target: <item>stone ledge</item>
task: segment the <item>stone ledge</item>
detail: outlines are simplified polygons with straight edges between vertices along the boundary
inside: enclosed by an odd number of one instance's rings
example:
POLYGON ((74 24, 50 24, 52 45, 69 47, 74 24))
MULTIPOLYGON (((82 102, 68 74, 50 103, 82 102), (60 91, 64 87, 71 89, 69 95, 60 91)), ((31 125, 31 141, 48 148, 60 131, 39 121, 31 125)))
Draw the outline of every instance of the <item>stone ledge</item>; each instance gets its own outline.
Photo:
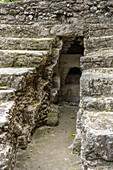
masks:
POLYGON ((35 68, 0 68, 0 75, 2 76, 6 75, 10 75, 10 76, 14 75, 19 76, 17 75, 22 75, 28 72, 31 73, 35 73, 36 72, 35 68))
POLYGON ((112 23, 110 24, 102 23, 104 24, 101 23, 99 24, 90 24, 89 27, 89 36, 92 37, 99 37, 104 35, 105 36, 113 35, 113 24, 112 23))
POLYGON ((105 111, 106 109, 106 112, 111 111, 113 110, 113 97, 105 97, 101 96, 99 97, 95 98, 97 97, 84 97, 80 100, 82 100, 82 108, 89 111, 94 111, 92 110, 97 111, 105 111))
POLYGON ((85 53, 86 54, 90 53, 94 51, 97 51, 101 49, 102 50, 109 48, 109 49, 112 48, 113 48, 113 36, 103 36, 99 37, 91 37, 87 39, 84 39, 85 53))
POLYGON ((81 98, 82 96, 87 97, 85 96, 100 97, 102 96, 107 97, 113 97, 113 85, 112 87, 113 81, 113 68, 102 68, 98 69, 89 69, 82 72, 82 76, 80 82, 81 80, 81 98))
MULTIPOLYGON (((42 55, 40 51, 39 53, 38 50, 40 50, 44 53, 42 54, 46 54, 46 52, 41 50, 51 50, 52 48, 52 44, 54 43, 54 39, 52 38, 17 38, 7 37, 9 38, 4 37, 0 37, 0 49, 5 50, 11 50, 10 52, 12 52, 12 50, 18 50, 20 51, 16 51, 16 52, 21 53, 21 51, 20 50, 25 50, 26 53, 26 50, 37 50, 37 52, 36 53, 40 55, 42 55)), ((24 51, 22 51, 23 54, 24 51)), ((27 52, 31 53, 28 51, 27 51, 27 52)), ((32 52, 33 54, 33 51, 32 52)))
POLYGON ((0 100, 10 100, 14 99, 15 95, 15 89, 10 89, 10 88, 6 90, 0 90, 0 100))
POLYGON ((3 103, 0 105, 0 128, 3 128, 4 125, 8 125, 10 122, 8 118, 9 114, 8 113, 13 106, 14 105, 14 101, 11 101, 3 103))
POLYGON ((0 86, 5 86, 3 85, 10 87, 8 88, 13 88, 17 90, 21 90, 25 88, 26 88, 27 82, 31 80, 32 80, 31 82, 32 84, 33 78, 32 79, 33 75, 36 75, 36 69, 34 68, 0 68, 0 86))
POLYGON ((85 56, 80 58, 81 62, 81 66, 82 70, 93 68, 106 68, 104 67, 109 68, 113 68, 113 51, 111 48, 106 50, 105 49, 101 50, 96 51, 98 52, 93 52, 89 53, 85 56))
POLYGON ((101 135, 107 134, 105 135, 110 134, 112 134, 113 132, 113 112, 109 112, 103 111, 104 112, 99 112, 93 111, 95 112, 84 111, 84 114, 83 119, 84 123, 83 127, 87 130, 87 129, 93 132, 94 130, 95 132, 95 134, 103 134, 101 135))
POLYGON ((50 55, 50 52, 48 51, 34 51, 28 50, 30 51, 26 50, 0 50, 0 65, 1 69, 3 67, 34 67, 38 68, 39 66, 44 65, 44 64, 47 60, 49 55, 50 55))
POLYGON ((113 112, 90 112, 84 111, 84 113, 82 119, 83 126, 82 127, 82 158, 84 162, 85 160, 85 164, 95 166, 93 165, 101 164, 99 165, 104 164, 102 165, 108 164, 105 162, 112 162, 113 160, 113 154, 112 156, 113 150, 112 146, 113 144, 113 112), (108 151, 109 149, 109 153, 108 151))

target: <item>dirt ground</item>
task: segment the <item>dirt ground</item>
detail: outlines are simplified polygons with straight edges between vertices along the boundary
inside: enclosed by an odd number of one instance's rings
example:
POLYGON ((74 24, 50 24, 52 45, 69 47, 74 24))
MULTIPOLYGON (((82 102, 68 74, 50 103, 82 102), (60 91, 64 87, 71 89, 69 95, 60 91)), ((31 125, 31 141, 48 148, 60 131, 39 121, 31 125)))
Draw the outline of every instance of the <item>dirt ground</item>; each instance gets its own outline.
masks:
POLYGON ((75 122, 77 110, 77 107, 73 106, 60 106, 59 123, 59 125, 55 127, 51 127, 45 126, 37 129, 34 134, 31 143, 28 145, 27 150, 20 151, 18 154, 17 159, 15 170, 82 170, 82 167, 80 157, 80 153, 74 154, 73 154, 71 149, 69 149, 69 147, 73 142, 73 140, 76 134, 75 133, 75 126, 76 126, 75 122))

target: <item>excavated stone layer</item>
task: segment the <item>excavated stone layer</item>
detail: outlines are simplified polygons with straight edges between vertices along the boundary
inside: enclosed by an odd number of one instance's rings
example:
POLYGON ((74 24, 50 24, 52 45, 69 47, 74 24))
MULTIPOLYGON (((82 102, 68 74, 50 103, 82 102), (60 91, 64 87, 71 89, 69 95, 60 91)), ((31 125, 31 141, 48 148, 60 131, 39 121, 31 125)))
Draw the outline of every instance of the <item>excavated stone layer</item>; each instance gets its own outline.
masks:
POLYGON ((84 37, 84 56, 81 57, 80 64, 82 74, 80 82, 80 108, 77 117, 77 134, 74 143, 74 149, 78 151, 81 144, 81 154, 84 170, 111 170, 113 166, 112 142, 113 138, 112 130, 113 118, 112 120, 113 108, 113 27, 113 2, 110 0, 57 0, 46 0, 42 1, 38 0, 24 0, 26 1, 11 3, 0 3, 0 112, 0 122, 0 169, 14 169, 14 163, 16 154, 18 147, 25 148, 35 127, 40 126, 46 122, 51 105, 58 102, 60 87, 59 58, 60 52, 62 48, 62 37, 84 37))
POLYGON ((36 127, 38 127, 46 123, 50 109, 50 101, 49 96, 51 88, 52 82, 53 70, 56 65, 58 60, 61 47, 60 46, 61 43, 57 45, 55 38, 10 38, 0 37, 0 43, 1 47, 0 54, 0 111, 0 169, 14 169, 16 153, 20 147, 24 149, 27 147, 27 143, 31 141, 31 136, 36 127))

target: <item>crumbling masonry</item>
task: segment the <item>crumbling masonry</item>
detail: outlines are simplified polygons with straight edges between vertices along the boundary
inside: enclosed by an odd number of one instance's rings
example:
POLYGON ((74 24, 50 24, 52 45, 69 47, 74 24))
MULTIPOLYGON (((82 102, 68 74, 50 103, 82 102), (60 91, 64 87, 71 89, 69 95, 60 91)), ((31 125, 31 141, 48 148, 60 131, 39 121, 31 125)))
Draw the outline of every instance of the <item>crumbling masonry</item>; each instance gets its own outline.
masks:
POLYGON ((14 165, 16 154, 18 148, 25 148, 30 140, 32 134, 35 128, 40 126, 46 123, 51 106, 60 99, 66 100, 66 94, 69 94, 68 100, 79 102, 79 95, 76 91, 72 97, 73 89, 70 92, 67 87, 71 87, 70 83, 76 82, 76 87, 79 91, 79 82, 72 79, 75 71, 79 73, 79 78, 82 71, 82 75, 80 81, 80 108, 78 112, 77 125, 77 135, 74 141, 74 148, 76 151, 76 146, 81 144, 81 156, 84 170, 113 170, 113 23, 113 4, 112 0, 42 0, 32 0, 28 1, 26 0, 22 2, 8 3, 0 3, 0 170, 10 169, 14 169, 14 165), (78 42, 82 50, 78 49, 76 52, 78 46, 70 47, 74 42, 78 42), (71 58, 73 66, 72 65, 68 67, 64 61, 70 61, 69 57, 71 58), (64 72, 65 79, 61 74, 62 66, 66 65, 64 72))

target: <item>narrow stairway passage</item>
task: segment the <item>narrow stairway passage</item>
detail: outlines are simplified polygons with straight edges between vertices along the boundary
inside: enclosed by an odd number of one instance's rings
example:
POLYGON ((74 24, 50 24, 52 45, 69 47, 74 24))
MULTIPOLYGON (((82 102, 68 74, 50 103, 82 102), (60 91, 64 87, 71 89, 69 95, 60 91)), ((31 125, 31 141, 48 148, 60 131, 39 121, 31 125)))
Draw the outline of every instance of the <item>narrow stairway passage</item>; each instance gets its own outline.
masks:
POLYGON ((28 145, 27 150, 20 151, 18 154, 17 159, 15 170, 82 170, 82 167, 80 158, 79 153, 75 155, 76 154, 72 154, 72 150, 68 148, 72 143, 74 139, 75 135, 75 130, 76 124, 75 122, 77 110, 78 108, 74 106, 60 106, 59 125, 55 127, 52 127, 44 126, 37 129, 34 134, 31 143, 28 145))

